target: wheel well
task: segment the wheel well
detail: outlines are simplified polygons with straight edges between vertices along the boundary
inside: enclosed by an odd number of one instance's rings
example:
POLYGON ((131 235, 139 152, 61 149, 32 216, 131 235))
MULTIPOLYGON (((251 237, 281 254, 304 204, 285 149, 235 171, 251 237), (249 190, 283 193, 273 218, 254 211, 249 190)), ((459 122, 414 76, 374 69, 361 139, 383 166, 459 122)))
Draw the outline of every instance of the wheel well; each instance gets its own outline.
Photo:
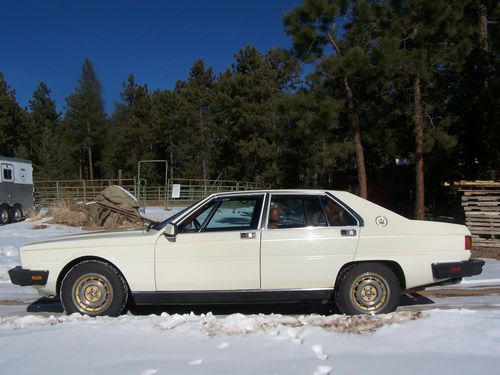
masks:
POLYGON ((394 273, 400 282, 401 290, 406 290, 406 282, 405 278, 404 273, 401 267, 398 263, 394 261, 384 260, 369 260, 367 261, 363 261, 351 262, 344 265, 339 272, 336 279, 335 284, 335 291, 338 288, 339 282, 348 271, 354 267, 359 264, 366 263, 378 263, 383 264, 389 267, 394 273))
POLYGON ((56 285, 56 289, 58 296, 62 281, 67 273, 68 273, 70 269, 79 263, 90 260, 95 260, 107 263, 116 269, 122 276, 126 282, 130 293, 130 287, 125 277, 119 268, 113 263, 106 259, 94 256, 88 256, 84 257, 77 258, 68 263, 62 270, 59 274, 56 285))

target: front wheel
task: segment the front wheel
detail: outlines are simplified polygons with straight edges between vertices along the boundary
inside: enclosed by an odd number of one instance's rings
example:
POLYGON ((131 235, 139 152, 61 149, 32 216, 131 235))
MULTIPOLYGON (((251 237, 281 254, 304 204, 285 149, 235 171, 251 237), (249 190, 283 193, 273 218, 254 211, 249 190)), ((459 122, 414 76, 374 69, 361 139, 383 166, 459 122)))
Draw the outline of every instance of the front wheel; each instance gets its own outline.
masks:
POLYGON ((125 308, 128 297, 128 289, 127 284, 123 277, 117 269, 108 263, 96 260, 88 260, 77 264, 67 273, 62 282, 60 292, 61 302, 67 314, 71 314, 76 312, 92 316, 117 316, 121 314, 125 308))
POLYGON ((339 308, 343 313, 350 315, 388 313, 394 311, 399 305, 401 297, 401 288, 399 280, 392 270, 386 265, 379 263, 361 263, 348 270, 341 276, 336 293, 336 301, 339 308))

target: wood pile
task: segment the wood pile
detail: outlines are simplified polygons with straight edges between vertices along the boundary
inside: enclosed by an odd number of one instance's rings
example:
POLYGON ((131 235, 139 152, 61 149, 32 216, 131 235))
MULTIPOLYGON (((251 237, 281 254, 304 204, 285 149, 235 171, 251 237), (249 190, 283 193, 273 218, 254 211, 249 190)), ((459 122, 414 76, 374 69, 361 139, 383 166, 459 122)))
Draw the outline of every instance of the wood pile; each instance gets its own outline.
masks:
POLYGON ((462 204, 465 214, 466 220, 466 224, 472 234, 473 240, 473 250, 478 251, 485 256, 492 256, 496 258, 500 255, 500 181, 461 181, 455 185, 462 194, 462 204))

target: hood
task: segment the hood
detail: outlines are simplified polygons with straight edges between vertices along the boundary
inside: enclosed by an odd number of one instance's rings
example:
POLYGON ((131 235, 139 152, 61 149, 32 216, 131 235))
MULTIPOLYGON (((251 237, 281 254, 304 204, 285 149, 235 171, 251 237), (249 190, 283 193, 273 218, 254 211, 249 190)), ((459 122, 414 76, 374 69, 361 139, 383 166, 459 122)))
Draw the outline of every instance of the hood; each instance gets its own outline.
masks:
POLYGON ((103 246, 115 244, 117 241, 130 243, 149 235, 154 235, 154 232, 147 232, 144 230, 119 230, 117 231, 100 231, 75 234, 68 235, 52 238, 42 240, 31 243, 22 247, 22 251, 29 251, 49 248, 52 249, 73 247, 88 246, 91 242, 93 246, 103 246))

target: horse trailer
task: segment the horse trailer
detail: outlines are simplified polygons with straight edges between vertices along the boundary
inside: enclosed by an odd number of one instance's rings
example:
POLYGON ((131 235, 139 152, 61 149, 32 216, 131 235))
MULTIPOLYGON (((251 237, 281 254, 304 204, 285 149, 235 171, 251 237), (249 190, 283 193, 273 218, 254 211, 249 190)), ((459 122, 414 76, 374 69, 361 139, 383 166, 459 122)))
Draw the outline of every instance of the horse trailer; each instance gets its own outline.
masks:
POLYGON ((34 206, 33 191, 33 173, 32 162, 28 160, 0 156, 0 225, 22 221, 24 218, 23 210, 29 209, 34 206))

